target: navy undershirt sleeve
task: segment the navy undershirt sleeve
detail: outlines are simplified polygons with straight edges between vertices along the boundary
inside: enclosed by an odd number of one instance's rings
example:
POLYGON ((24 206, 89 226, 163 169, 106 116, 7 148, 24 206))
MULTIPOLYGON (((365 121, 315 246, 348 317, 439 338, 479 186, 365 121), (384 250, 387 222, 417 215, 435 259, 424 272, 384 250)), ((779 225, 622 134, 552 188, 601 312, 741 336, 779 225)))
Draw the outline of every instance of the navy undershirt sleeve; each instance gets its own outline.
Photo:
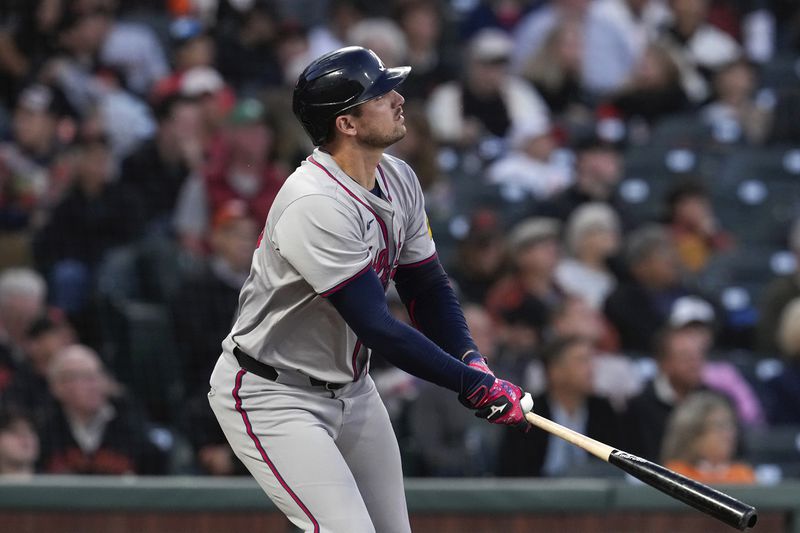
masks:
POLYGON ((461 359, 464 354, 472 350, 464 359, 466 363, 481 357, 471 336, 459 302, 445 272, 438 259, 435 256, 432 260, 420 265, 399 267, 394 279, 397 290, 408 311, 413 324, 426 336, 452 356, 461 359))
POLYGON ((420 332, 393 317, 388 310, 384 289, 374 270, 368 269, 339 290, 327 297, 349 326, 366 346, 377 351, 393 365, 417 377, 444 387, 465 396, 482 385, 490 388, 494 380, 492 376, 471 368, 451 356, 420 332))

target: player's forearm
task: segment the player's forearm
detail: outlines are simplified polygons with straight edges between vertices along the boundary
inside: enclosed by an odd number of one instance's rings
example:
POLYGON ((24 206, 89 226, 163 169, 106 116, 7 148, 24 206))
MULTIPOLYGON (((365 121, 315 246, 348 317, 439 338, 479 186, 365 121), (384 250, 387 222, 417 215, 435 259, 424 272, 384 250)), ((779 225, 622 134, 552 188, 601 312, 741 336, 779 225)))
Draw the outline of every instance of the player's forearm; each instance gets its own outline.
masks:
POLYGON ((481 357, 471 336, 459 302, 446 274, 438 259, 420 266, 400 267, 395 275, 395 283, 399 294, 408 311, 414 325, 447 353, 468 363, 471 359, 481 357))
POLYGON ((474 390, 482 384, 490 386, 494 378, 467 366, 449 355, 433 342, 419 332, 391 316, 386 305, 383 289, 374 271, 370 270, 356 278, 345 287, 328 298, 350 327, 365 345, 378 352, 392 364, 413 375, 449 389, 460 394, 474 390))

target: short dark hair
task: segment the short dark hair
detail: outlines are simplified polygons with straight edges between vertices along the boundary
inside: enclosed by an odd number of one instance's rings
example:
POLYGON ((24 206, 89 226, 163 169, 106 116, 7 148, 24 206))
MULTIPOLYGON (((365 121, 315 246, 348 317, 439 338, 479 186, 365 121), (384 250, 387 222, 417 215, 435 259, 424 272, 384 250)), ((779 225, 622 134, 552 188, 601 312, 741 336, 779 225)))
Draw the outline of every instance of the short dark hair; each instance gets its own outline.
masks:
POLYGON ((668 220, 672 221, 674 217, 676 207, 679 203, 688 198, 703 198, 707 199, 710 197, 709 192, 705 185, 697 178, 689 178, 679 182, 668 192, 666 199, 666 203, 668 220))
POLYGON ((539 358, 542 362, 546 371, 548 370, 565 355, 566 352, 574 346, 585 344, 591 344, 591 341, 585 337, 578 335, 567 335, 565 336, 555 337, 542 347, 539 353, 539 358))

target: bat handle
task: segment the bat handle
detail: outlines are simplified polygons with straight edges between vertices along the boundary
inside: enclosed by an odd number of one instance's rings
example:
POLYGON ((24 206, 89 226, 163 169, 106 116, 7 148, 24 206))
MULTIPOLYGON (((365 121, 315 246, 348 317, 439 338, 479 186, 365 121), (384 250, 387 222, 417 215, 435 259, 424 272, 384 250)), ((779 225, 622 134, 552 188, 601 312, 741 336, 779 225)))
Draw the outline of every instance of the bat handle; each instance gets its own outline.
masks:
POLYGON ((615 448, 572 430, 537 414, 532 412, 525 413, 526 419, 529 423, 582 448, 593 455, 606 462, 608 462, 611 455, 615 448))

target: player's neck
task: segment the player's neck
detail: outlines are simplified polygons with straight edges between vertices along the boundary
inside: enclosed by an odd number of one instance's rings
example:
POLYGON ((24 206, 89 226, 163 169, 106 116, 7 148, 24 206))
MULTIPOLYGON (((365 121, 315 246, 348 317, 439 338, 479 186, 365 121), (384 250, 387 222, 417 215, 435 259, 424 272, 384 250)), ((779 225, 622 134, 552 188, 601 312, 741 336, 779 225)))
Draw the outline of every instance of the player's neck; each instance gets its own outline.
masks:
POLYGON ((377 166, 384 151, 380 150, 369 151, 353 149, 347 146, 341 146, 330 154, 342 171, 364 188, 371 191, 376 185, 376 179, 375 174, 377 166))

